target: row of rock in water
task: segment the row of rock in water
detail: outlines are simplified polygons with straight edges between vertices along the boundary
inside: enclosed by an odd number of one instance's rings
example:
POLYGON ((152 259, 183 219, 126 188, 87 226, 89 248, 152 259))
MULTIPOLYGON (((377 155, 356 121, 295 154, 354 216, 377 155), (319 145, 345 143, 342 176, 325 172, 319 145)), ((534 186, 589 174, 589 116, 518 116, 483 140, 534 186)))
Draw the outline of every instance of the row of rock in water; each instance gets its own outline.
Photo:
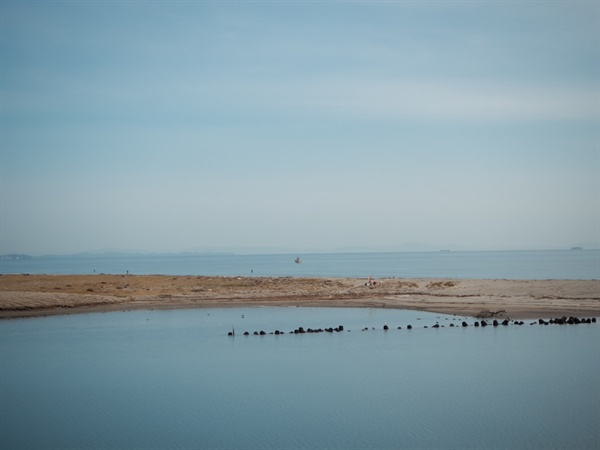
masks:
MULTIPOLYGON (((596 318, 588 318, 566 317, 556 318, 547 320, 541 319, 531 322, 530 325, 545 325, 556 324, 560 325, 573 324, 590 324, 596 322, 596 318)), ((331 333, 344 331, 344 327, 340 325, 336 327, 322 328, 315 329, 311 328, 304 329, 302 326, 288 333, 289 334, 322 333, 324 332, 331 333)), ((510 321, 506 319, 501 322, 495 319, 489 323, 486 320, 476 321, 472 325, 476 327, 496 326, 508 326, 509 324, 521 326, 525 324, 523 321, 510 321)), ((265 335, 270 334, 279 335, 286 334, 286 332, 278 330, 268 333, 262 330, 260 331, 254 331, 252 335, 265 335)), ((439 328, 445 326, 437 323, 430 328, 439 328)), ((383 327, 383 331, 388 331, 389 327, 386 322, 383 327)), ((468 327, 469 325, 466 321, 462 321, 461 326, 468 327)), ((229 331, 228 336, 235 336, 235 331, 229 331)), ((407 325, 405 329, 412 330, 412 325, 407 325)), ((247 330, 242 335, 247 336, 251 334, 247 330)), ((369 327, 365 327, 361 331, 368 331, 369 327)), ((456 327, 452 323, 448 327, 456 327)), ((396 329, 403 329, 399 325, 396 329)), ((371 330, 376 330, 372 326, 371 330)), ((427 325, 422 328, 428 328, 427 325)))
MULTIPOLYGON (((323 329, 321 328, 316 329, 308 328, 305 330, 302 326, 294 330, 289 332, 289 334, 319 333, 326 332, 332 333, 335 332, 340 332, 344 330, 344 326, 340 325, 336 328, 331 327, 323 329)), ((286 334, 286 332, 278 330, 273 331, 268 333, 264 331, 254 331, 252 335, 260 335, 273 334, 277 335, 286 334)), ((247 336, 251 334, 247 331, 242 334, 245 336, 247 336)), ((229 337, 235 334, 233 331, 228 333, 229 337)))

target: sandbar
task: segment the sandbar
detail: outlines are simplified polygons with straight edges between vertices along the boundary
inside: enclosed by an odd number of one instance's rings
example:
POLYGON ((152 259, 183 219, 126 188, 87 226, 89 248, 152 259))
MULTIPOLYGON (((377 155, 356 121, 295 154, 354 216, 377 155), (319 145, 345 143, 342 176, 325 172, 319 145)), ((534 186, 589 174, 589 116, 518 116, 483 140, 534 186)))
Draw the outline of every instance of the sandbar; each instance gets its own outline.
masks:
POLYGON ((567 316, 582 317, 600 317, 600 280, 558 280, 402 279, 396 278, 378 279, 370 284, 367 279, 351 278, 243 277, 209 276, 129 275, 18 275, 0 275, 0 318, 6 318, 143 309, 171 309, 270 306, 377 308, 407 309, 474 317, 483 312, 503 312, 501 316, 513 319, 550 318, 567 316))

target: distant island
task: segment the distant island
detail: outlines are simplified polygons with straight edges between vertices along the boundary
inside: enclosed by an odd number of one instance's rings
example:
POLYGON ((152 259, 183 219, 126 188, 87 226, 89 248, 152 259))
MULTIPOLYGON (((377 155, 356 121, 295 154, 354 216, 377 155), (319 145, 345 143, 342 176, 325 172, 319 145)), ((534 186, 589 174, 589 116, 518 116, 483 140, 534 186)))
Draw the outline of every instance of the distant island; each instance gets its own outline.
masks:
POLYGON ((23 254, 8 254, 6 255, 0 255, 0 260, 28 260, 32 259, 32 256, 23 254))
POLYGON ((34 256, 23 254, 10 254, 0 255, 0 260, 9 260, 14 261, 18 260, 45 259, 91 258, 99 258, 146 257, 166 257, 179 256, 183 257, 198 256, 232 256, 236 254, 232 252, 204 251, 206 252, 183 252, 161 253, 125 251, 92 251, 88 252, 84 252, 68 254, 47 254, 34 256))

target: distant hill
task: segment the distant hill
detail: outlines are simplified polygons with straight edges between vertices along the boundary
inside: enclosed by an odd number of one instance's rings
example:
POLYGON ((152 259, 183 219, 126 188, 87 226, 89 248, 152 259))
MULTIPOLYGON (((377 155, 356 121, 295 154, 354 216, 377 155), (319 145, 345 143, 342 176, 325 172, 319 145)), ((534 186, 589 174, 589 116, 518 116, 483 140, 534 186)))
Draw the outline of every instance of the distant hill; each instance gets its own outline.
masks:
POLYGON ((5 255, 0 255, 0 260, 28 260, 32 259, 32 256, 28 255, 20 254, 9 254, 5 255))

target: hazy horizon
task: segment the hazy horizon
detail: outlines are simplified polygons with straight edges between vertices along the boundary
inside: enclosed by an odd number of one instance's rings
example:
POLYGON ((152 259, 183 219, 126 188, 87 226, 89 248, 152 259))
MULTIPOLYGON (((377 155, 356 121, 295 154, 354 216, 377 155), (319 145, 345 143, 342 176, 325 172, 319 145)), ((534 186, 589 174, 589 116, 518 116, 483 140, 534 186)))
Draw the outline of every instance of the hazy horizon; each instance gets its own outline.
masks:
POLYGON ((407 244, 398 246, 377 248, 355 247, 346 247, 323 249, 307 249, 303 251, 289 247, 277 247, 270 248, 266 247, 210 248, 174 251, 150 251, 135 249, 120 249, 112 248, 85 250, 73 253, 57 253, 29 254, 21 252, 4 253, 0 256, 21 255, 36 257, 105 256, 150 256, 173 255, 220 255, 263 255, 280 254, 299 255, 318 254, 403 253, 430 253, 451 251, 452 252, 522 252, 569 251, 576 249, 596 251, 600 251, 600 248, 582 244, 567 248, 486 248, 473 248, 458 246, 436 246, 421 244, 407 244))
POLYGON ((288 249, 292 252, 330 252, 334 249, 401 249, 415 244, 432 249, 494 250, 600 248, 600 55, 599 4, 591 2, 167 2, 1 2, 0 254, 68 254, 105 249, 126 249, 154 253, 238 249, 288 249))

